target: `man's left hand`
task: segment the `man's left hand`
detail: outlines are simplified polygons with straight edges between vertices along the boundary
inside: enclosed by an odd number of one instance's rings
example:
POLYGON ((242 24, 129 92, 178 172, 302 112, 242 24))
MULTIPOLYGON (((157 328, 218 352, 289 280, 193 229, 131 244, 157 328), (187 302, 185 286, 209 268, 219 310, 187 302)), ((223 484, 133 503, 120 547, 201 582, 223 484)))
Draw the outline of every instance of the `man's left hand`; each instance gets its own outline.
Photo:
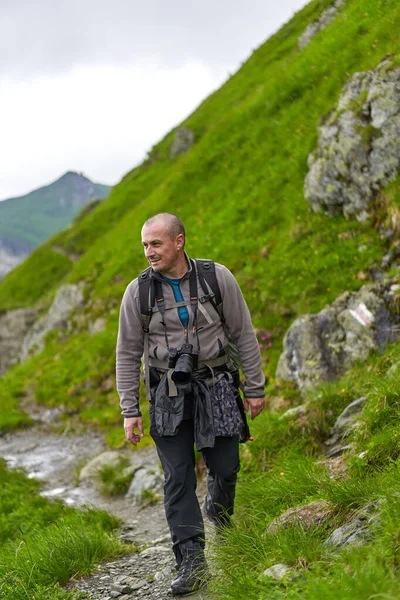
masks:
POLYGON ((263 398, 245 398, 244 401, 244 406, 246 413, 250 408, 251 416, 251 421, 255 418, 261 413, 265 406, 265 399, 263 398))

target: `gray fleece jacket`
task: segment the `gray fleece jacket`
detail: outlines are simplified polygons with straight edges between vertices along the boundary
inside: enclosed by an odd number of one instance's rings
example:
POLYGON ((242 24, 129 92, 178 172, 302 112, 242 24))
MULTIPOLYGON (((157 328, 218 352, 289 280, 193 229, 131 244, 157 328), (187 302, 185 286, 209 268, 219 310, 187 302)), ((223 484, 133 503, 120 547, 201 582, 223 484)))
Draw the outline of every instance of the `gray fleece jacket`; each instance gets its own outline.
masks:
MULTIPOLYGON (((223 327, 220 317, 210 302, 198 303, 197 332, 200 344, 199 361, 204 362, 217 358, 221 353, 221 349, 228 349, 228 335, 236 345, 245 379, 244 391, 245 397, 252 398, 264 397, 265 380, 261 366, 261 359, 257 339, 252 325, 249 311, 238 284, 232 273, 223 265, 215 263, 216 275, 222 297, 225 322, 223 327)), ((116 354, 117 389, 120 397, 120 404, 123 417, 135 417, 140 415, 139 400, 140 373, 141 361, 144 351, 144 338, 140 308, 138 277, 127 286, 121 303, 119 327, 116 354)), ((180 320, 172 287, 168 282, 162 282, 166 309, 164 315, 169 347, 180 348, 184 342, 184 328, 180 320)), ((161 314, 155 306, 149 329, 149 362, 154 359, 167 362, 168 356, 161 314)), ((181 278, 180 288, 189 313, 189 342, 197 349, 197 341, 191 326, 193 315, 190 305, 189 276, 191 268, 189 263, 189 271, 181 278)), ((199 297, 205 295, 197 279, 199 297)))

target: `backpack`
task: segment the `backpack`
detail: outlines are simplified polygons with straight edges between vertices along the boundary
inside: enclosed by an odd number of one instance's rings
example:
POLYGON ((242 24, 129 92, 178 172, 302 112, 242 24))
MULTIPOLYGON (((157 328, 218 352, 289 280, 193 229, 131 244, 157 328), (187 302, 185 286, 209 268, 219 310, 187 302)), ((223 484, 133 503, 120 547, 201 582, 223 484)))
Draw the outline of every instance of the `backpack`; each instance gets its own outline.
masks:
MULTIPOLYGON (((198 259, 194 259, 194 264, 201 287, 205 294, 197 299, 202 304, 209 301, 219 316, 223 327, 225 322, 223 311, 223 305, 221 293, 217 279, 214 262, 210 260, 198 259)), ((143 332, 148 335, 150 322, 156 301, 154 288, 151 284, 151 267, 149 267, 138 276, 140 308, 143 332)), ((229 341, 228 346, 228 355, 234 369, 238 369, 240 364, 237 348, 227 335, 229 341)))

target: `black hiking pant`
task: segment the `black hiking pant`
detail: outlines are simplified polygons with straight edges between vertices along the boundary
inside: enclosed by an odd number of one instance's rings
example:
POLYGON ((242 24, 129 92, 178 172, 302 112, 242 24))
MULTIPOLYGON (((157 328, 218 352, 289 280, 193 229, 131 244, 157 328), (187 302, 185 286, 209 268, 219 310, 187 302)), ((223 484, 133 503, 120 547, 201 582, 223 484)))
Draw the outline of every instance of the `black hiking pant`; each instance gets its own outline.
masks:
MULTIPOLYGON (((194 443, 194 424, 191 418, 183 420, 175 436, 159 436, 151 417, 150 433, 155 442, 165 478, 164 489, 164 501, 166 517, 170 530, 175 554, 179 562, 178 544, 194 537, 198 537, 204 542, 204 527, 202 515, 196 493, 196 485, 194 443)), ((239 453, 239 436, 215 438, 215 447, 202 450, 203 457, 207 467, 207 497, 206 501, 207 513, 217 522, 225 523, 233 512, 237 474, 240 468, 239 453)))

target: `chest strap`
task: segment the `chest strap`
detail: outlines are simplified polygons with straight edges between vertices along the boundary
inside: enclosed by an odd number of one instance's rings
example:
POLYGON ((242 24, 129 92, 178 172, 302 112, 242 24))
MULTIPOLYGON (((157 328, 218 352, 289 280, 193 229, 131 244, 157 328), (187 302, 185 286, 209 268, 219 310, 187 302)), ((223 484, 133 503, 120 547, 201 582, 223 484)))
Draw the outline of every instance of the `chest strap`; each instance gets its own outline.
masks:
MULTIPOLYGON (((226 365, 227 361, 227 357, 224 353, 224 355, 213 359, 198 362, 198 369, 202 368, 207 367, 213 368, 221 366, 226 365)), ((168 370, 168 362, 149 357, 148 362, 149 360, 149 366, 161 369, 168 370)))

